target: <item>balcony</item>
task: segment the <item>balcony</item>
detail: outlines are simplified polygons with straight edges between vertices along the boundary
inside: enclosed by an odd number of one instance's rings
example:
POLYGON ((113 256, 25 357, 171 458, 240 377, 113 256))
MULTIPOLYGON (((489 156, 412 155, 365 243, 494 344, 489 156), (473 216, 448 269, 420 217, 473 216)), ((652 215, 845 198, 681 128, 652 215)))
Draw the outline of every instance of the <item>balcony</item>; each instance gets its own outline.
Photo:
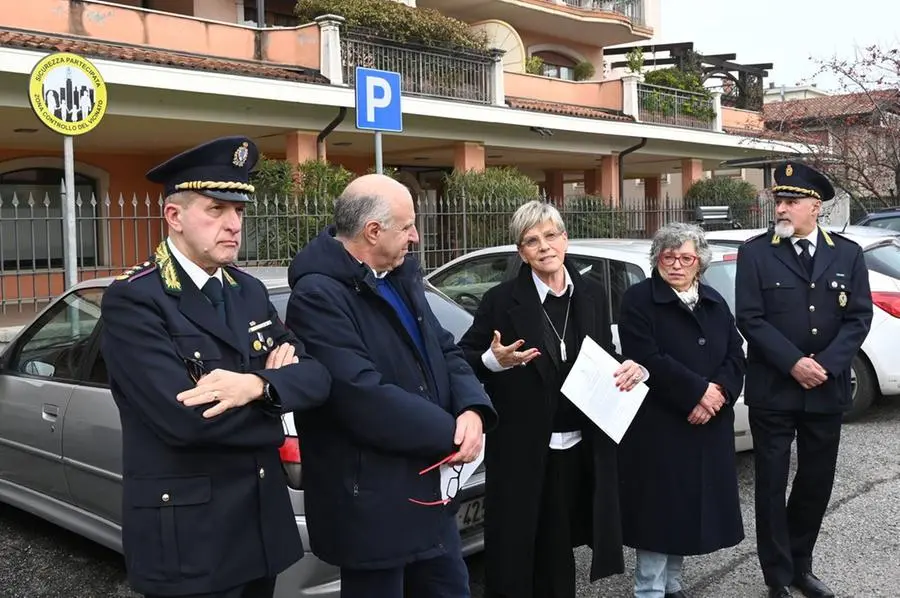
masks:
POLYGON ((488 104, 494 101, 494 78, 495 60, 492 53, 427 46, 400 42, 375 35, 365 29, 353 28, 343 28, 340 33, 341 64, 343 72, 343 82, 350 85, 355 84, 355 70, 357 66, 397 72, 401 73, 402 90, 405 95, 418 95, 488 104))
POLYGON ((714 104, 714 99, 706 95, 642 83, 637 83, 638 103, 638 120, 644 122, 676 127, 711 130, 716 130, 716 123, 719 112, 714 104))
POLYGON ((645 23, 643 0, 545 0, 557 4, 564 4, 572 8, 598 12, 613 13, 621 15, 625 17, 635 25, 643 26, 645 23))
POLYGON ((647 26, 643 0, 417 0, 416 5, 421 8, 430 8, 452 17, 471 23, 497 19, 507 22, 515 29, 525 32, 540 32, 557 36, 569 41, 596 47, 603 47, 649 40, 654 32, 647 26))

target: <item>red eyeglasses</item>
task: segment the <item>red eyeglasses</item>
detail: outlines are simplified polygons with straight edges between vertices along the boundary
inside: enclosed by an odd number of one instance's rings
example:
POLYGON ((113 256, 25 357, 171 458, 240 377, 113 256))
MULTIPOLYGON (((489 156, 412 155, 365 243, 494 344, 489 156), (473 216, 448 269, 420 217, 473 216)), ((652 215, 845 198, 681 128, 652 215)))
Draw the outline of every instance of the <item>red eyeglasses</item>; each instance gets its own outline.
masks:
MULTIPOLYGON (((455 498, 460 488, 460 483, 461 475, 464 465, 463 463, 457 463, 449 466, 455 474, 448 479, 446 493, 447 499, 432 501, 422 501, 411 498, 407 499, 412 503, 423 506, 440 506, 448 504, 455 498)), ((443 465, 448 464, 458 453, 454 452, 438 462, 420 471, 418 475, 424 475, 443 465)))

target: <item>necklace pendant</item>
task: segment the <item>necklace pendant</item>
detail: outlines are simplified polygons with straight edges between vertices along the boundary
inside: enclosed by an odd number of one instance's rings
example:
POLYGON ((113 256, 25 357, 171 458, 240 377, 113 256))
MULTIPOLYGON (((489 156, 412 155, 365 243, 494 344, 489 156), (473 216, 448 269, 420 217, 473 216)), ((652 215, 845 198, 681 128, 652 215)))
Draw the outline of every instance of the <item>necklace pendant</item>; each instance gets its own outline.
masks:
POLYGON ((567 360, 567 356, 566 345, 564 340, 560 340, 560 357, 562 362, 566 362, 567 360))

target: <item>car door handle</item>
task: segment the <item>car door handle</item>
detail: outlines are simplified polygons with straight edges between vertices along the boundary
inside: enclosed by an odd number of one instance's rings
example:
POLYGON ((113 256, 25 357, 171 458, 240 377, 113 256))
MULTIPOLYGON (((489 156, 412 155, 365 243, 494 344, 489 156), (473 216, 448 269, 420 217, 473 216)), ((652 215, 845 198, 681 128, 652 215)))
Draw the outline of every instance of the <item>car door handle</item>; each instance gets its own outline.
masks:
POLYGON ((49 422, 56 422, 58 415, 58 406, 50 404, 43 404, 42 409, 42 419, 49 422))

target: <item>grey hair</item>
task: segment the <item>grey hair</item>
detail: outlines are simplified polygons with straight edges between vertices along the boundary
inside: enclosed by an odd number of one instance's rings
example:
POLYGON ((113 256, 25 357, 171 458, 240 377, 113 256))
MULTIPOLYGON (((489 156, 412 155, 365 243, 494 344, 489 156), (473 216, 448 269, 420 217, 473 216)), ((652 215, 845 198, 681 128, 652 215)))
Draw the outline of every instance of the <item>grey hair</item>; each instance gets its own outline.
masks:
POLYGON ((548 221, 552 222, 561 233, 566 231, 565 225, 559 211, 553 206, 547 203, 536 200, 532 200, 519 207, 513 215, 509 225, 509 229, 512 240, 516 245, 520 245, 526 232, 536 226, 548 221))
POLYGON ((384 227, 391 226, 393 219, 391 205, 386 197, 369 193, 363 194, 346 191, 334 200, 333 210, 334 214, 333 219, 337 237, 352 239, 359 235, 367 222, 376 221, 384 227))
POLYGON ((703 274, 709 266, 712 259, 712 252, 707 241, 703 230, 698 225, 678 222, 674 222, 661 227, 655 234, 652 241, 650 253, 650 259, 651 267, 656 267, 660 256, 664 251, 680 248, 685 242, 692 241, 695 246, 699 262, 699 273, 703 274))

